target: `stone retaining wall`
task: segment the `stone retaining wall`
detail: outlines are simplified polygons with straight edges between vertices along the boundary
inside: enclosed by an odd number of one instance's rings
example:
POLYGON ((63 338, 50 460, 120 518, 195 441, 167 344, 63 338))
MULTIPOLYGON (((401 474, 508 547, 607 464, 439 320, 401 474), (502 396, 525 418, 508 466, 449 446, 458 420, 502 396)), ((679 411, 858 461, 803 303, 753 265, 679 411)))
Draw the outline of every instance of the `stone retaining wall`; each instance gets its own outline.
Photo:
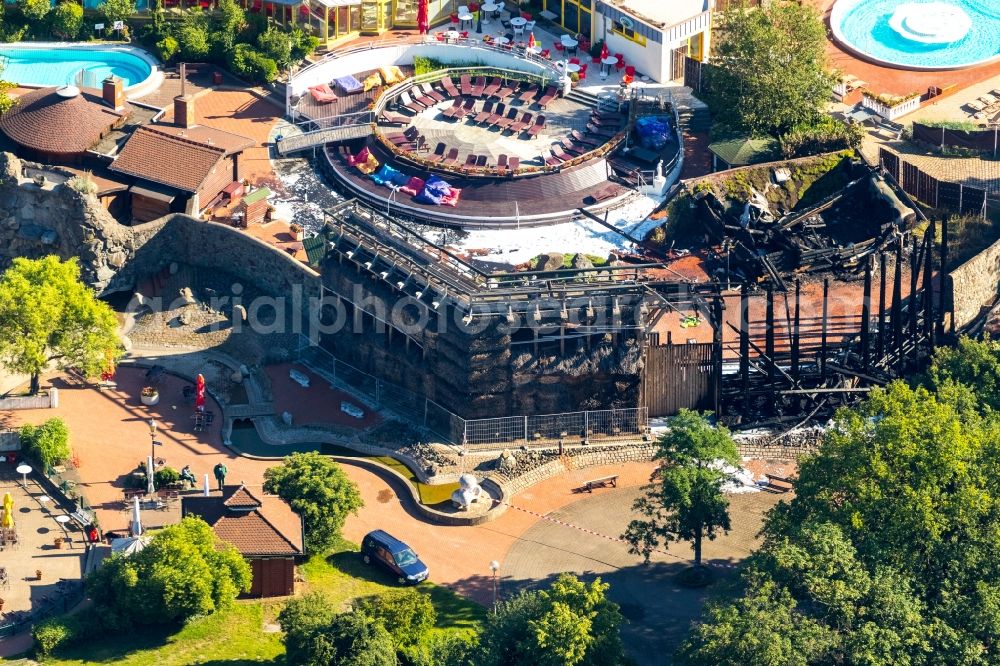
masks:
POLYGON ((814 453, 822 442, 823 428, 804 428, 789 432, 783 436, 777 436, 773 433, 763 433, 737 434, 734 438, 741 456, 751 458, 794 461, 800 456, 814 453))
POLYGON ((994 301, 1000 291, 1000 240, 993 244, 950 272, 951 294, 954 308, 955 328, 961 329, 968 325, 980 315, 984 307, 989 307, 994 301))

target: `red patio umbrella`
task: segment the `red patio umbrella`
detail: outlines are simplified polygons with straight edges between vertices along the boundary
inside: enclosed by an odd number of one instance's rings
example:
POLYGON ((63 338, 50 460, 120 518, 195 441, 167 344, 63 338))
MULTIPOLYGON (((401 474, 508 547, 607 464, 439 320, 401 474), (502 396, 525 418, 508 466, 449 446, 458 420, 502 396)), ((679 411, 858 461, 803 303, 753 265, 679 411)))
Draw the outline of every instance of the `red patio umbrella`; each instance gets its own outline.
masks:
POLYGON ((206 387, 205 380, 202 374, 198 374, 196 378, 195 393, 195 406, 199 411, 204 410, 205 404, 205 395, 206 387))
POLYGON ((528 48, 534 48, 536 45, 536 41, 533 32, 531 32, 530 34, 529 32, 529 37, 527 45, 528 45, 528 48))
POLYGON ((417 19, 417 23, 420 34, 426 34, 429 29, 429 17, 428 4, 429 0, 419 0, 417 19))
POLYGON ((609 57, 609 52, 608 47, 606 41, 602 46, 602 48, 600 56, 602 60, 609 57))

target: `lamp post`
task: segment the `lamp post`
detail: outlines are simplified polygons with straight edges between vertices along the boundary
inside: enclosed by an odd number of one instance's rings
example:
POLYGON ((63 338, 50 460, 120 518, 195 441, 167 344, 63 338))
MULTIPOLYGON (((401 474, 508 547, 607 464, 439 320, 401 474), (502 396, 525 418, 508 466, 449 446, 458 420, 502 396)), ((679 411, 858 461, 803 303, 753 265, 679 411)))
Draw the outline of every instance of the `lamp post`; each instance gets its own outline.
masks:
POLYGON ((489 566, 492 573, 493 585, 493 611, 495 615, 497 612, 498 597, 497 578, 497 574, 501 564, 495 560, 490 562, 489 566))
POLYGON ((150 456, 155 462, 155 447, 157 443, 155 440, 155 437, 158 426, 157 422, 154 419, 150 418, 147 425, 148 425, 151 441, 151 451, 150 456))

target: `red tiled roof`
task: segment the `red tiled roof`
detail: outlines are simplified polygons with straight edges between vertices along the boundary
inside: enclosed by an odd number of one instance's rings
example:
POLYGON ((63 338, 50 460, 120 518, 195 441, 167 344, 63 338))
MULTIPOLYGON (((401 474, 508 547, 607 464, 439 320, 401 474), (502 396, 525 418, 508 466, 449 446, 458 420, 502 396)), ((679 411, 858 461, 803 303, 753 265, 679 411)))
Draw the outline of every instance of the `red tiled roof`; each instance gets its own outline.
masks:
POLYGON ((282 499, 275 496, 263 495, 259 498, 242 486, 225 486, 222 495, 202 496, 187 496, 182 499, 182 516, 195 515, 202 517, 212 528, 220 539, 232 543, 243 556, 296 556, 304 553, 304 538, 301 520, 282 499), (247 511, 248 502, 256 502, 260 505, 247 511))
POLYGON ((26 93, 17 98, 17 104, 0 118, 0 130, 14 142, 24 147, 48 153, 61 154, 83 153, 94 145, 110 130, 124 121, 131 109, 127 103, 121 112, 115 111, 105 103, 100 95, 91 90, 82 90, 76 96, 64 97, 57 93, 58 88, 43 88, 26 93))

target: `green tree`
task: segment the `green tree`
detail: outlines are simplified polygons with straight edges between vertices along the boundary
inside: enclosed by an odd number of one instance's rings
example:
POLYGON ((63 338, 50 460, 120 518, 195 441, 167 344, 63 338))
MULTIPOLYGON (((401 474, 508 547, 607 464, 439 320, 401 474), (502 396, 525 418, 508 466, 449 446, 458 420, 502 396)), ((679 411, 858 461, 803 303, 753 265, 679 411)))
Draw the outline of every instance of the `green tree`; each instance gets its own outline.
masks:
POLYGON ((232 545, 217 540, 211 528, 198 517, 186 517, 178 524, 167 527, 155 533, 146 548, 127 557, 113 556, 86 579, 88 594, 93 601, 96 614, 107 627, 116 628, 181 622, 199 615, 207 615, 230 605, 239 593, 249 591, 252 580, 251 567, 232 545))
POLYGON ((329 660, 306 662, 306 666, 398 666, 392 638, 380 621, 361 615, 350 613, 345 613, 336 616, 323 632, 331 651, 329 660))
POLYGON ((606 598, 607 585, 598 579, 588 585, 569 573, 562 573, 548 590, 522 593, 510 600, 499 605, 496 612, 488 617, 480 637, 480 642, 471 662, 488 666, 516 666, 523 664, 566 666, 581 664, 589 666, 610 666, 626 663, 619 631, 622 618, 617 605, 606 598))
POLYGON ((75 367, 89 376, 96 375, 121 353, 115 314, 109 306, 96 298, 92 290, 80 282, 80 270, 75 258, 62 263, 55 255, 37 260, 15 258, 12 265, 0 277, 0 365, 11 371, 31 375, 31 393, 38 392, 40 374, 49 363, 56 363, 60 368, 75 367))
POLYGON ((63 39, 73 39, 79 34, 83 23, 83 6, 71 0, 67 0, 59 4, 49 15, 50 24, 53 34, 63 39))
POLYGON ((136 11, 135 0, 103 0, 98 9, 101 16, 105 19, 106 25, 106 30, 112 30, 113 26, 116 21, 125 21, 131 17, 136 11))
POLYGON ((265 491, 279 496, 289 503, 292 509, 304 519, 306 533, 306 551, 312 554, 326 552, 338 539, 348 514, 355 514, 363 505, 363 501, 355 483, 348 478, 334 461, 316 452, 293 453, 284 458, 282 465, 265 470, 265 491))
POLYGON ((763 547, 749 559, 743 577, 746 589, 741 600, 716 607, 683 650, 692 663, 761 663, 747 649, 780 649, 772 663, 831 664, 1000 664, 996 638, 1000 624, 1000 560, 995 545, 1000 529, 1000 417, 990 409, 977 410, 971 390, 945 377, 935 393, 898 382, 873 392, 860 407, 838 411, 818 453, 801 461, 795 498, 774 508, 765 521, 763 547))
POLYGON ((714 427, 702 416, 690 410, 681 410, 679 414, 670 420, 668 431, 660 437, 654 459, 662 461, 659 482, 646 486, 644 495, 635 502, 634 507, 649 519, 631 521, 623 537, 630 545, 630 552, 643 555, 647 562, 653 550, 672 541, 689 541, 693 545, 695 566, 702 565, 702 538, 714 539, 720 530, 730 530, 729 501, 722 491, 722 485, 730 476, 722 470, 722 463, 733 466, 740 464, 737 449, 727 429, 722 426, 714 427))
POLYGON ((466 666, 470 663, 476 644, 474 640, 453 634, 438 634, 429 635, 415 647, 407 652, 407 657, 413 666, 466 666))
POLYGON ((28 20, 34 23, 40 23, 50 11, 51 7, 50 0, 18 0, 18 6, 23 16, 28 20))
POLYGON ((314 591, 289 601, 278 614, 278 622, 284 633, 284 642, 286 650, 285 661, 290 664, 329 664, 334 655, 334 648, 323 631, 329 626, 337 612, 337 607, 326 595, 314 591))
POLYGON ((352 607, 353 611, 380 621, 388 630, 398 651, 413 647, 423 639, 436 622, 436 612, 428 595, 411 588, 405 588, 359 599, 353 602, 352 607))
POLYGON ((204 58, 209 52, 209 36, 207 31, 203 26, 196 24, 188 24, 181 27, 177 34, 177 39, 180 49, 180 56, 186 60, 199 60, 204 58))
POLYGON ((976 398, 981 405, 995 411, 1000 411, 1000 341, 990 339, 980 340, 962 336, 955 347, 938 347, 928 372, 929 386, 939 389, 951 383, 961 384, 974 390, 976 398))
POLYGON ((69 443, 69 431, 65 423, 61 418, 56 417, 49 419, 40 425, 25 424, 20 430, 20 439, 23 450, 29 455, 40 462, 45 469, 62 463, 69 459, 71 454, 69 443))
POLYGON ((812 5, 791 0, 774 0, 754 9, 736 8, 722 13, 719 26, 714 32, 716 42, 711 66, 705 69, 707 100, 720 133, 778 137, 791 130, 811 127, 821 120, 835 80, 826 68, 826 34, 822 18, 812 5))
POLYGON ((274 60, 279 69, 285 69, 291 64, 292 44, 291 37, 286 33, 280 30, 272 28, 259 35, 257 42, 260 53, 266 57, 274 60))

